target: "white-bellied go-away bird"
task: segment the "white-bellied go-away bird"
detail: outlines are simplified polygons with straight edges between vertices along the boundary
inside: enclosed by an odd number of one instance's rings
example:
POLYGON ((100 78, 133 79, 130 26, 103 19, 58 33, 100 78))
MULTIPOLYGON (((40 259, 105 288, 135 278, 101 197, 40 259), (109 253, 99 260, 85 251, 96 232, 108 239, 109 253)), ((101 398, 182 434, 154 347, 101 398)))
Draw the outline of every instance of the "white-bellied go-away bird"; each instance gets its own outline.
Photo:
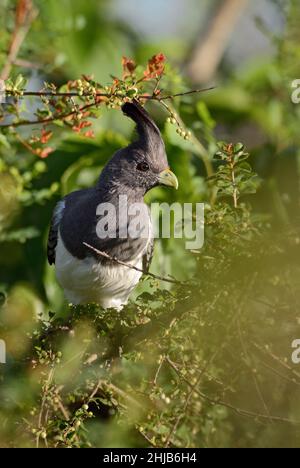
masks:
POLYGON ((142 272, 113 261, 112 257, 146 272, 152 259, 154 239, 149 210, 144 201, 144 195, 155 186, 162 185, 178 188, 178 180, 169 167, 164 144, 159 129, 147 112, 137 101, 124 103, 122 112, 136 123, 138 139, 125 148, 117 150, 102 171, 95 187, 72 192, 59 201, 54 210, 49 234, 47 251, 49 263, 55 265, 56 275, 68 301, 74 304, 95 302, 106 308, 120 308, 127 303, 130 294, 141 278, 142 272), (144 226, 139 232, 134 219, 136 206, 140 209, 139 224, 144 226), (109 255, 111 259, 99 255, 85 244, 92 246, 96 249, 109 255), (133 224, 133 236, 129 231, 129 224, 133 224))

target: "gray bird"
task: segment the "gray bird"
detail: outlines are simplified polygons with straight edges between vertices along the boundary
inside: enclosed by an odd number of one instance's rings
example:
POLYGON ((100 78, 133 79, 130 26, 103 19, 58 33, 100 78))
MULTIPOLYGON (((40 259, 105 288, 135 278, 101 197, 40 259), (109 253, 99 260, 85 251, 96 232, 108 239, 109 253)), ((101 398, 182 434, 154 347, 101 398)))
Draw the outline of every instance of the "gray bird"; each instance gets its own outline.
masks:
POLYGON ((148 207, 144 202, 144 195, 152 188, 159 185, 178 187, 177 178, 169 168, 164 144, 159 129, 144 108, 136 100, 123 104, 122 111, 136 123, 138 139, 125 148, 118 150, 103 169, 95 187, 72 192, 59 201, 54 210, 49 233, 47 252, 49 264, 55 264, 56 276, 69 302, 76 304, 95 302, 106 308, 111 307, 121 309, 127 302, 130 294, 139 281, 142 273, 101 256, 87 247, 86 243, 114 258, 147 272, 152 258, 154 241, 151 221, 148 207), (134 208, 139 207, 139 222, 133 235, 128 235, 128 229, 137 214, 134 208), (111 206, 112 210, 102 210, 111 206), (111 235, 115 225, 115 235, 111 235))

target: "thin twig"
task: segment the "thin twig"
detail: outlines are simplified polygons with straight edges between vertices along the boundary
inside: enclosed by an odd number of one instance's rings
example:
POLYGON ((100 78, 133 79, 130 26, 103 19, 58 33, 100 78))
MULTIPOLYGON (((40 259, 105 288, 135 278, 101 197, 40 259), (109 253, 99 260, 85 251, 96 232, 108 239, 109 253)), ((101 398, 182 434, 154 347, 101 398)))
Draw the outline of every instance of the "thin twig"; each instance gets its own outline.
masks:
MULTIPOLYGON (((79 92, 67 92, 45 91, 23 91, 21 97, 31 96, 42 97, 106 97, 110 98, 114 95, 110 93, 91 93, 87 92, 79 95, 79 92)), ((191 90, 184 92, 171 95, 162 96, 154 95, 140 95, 138 99, 143 99, 161 101, 172 99, 178 97, 182 97, 188 95, 204 92, 215 89, 215 87, 210 87, 206 88, 198 89, 191 90)), ((7 90, 6 93, 8 95, 14 95, 14 91, 7 90)))
POLYGON ((165 360, 165 356, 163 356, 160 360, 160 362, 155 374, 154 380, 153 381, 153 385, 157 386, 158 375, 159 377, 160 372, 165 360))
POLYGON ((59 399, 59 400, 57 404, 58 404, 58 406, 66 421, 69 421, 70 417, 68 410, 65 408, 60 398, 59 399))
POLYGON ((98 391, 100 387, 103 380, 101 378, 97 383, 95 387, 92 392, 88 398, 88 403, 94 398, 98 391))
POLYGON ((216 399, 208 396, 193 386, 189 380, 185 378, 175 364, 171 361, 169 357, 166 357, 166 361, 174 370, 177 374, 189 387, 193 388, 193 391, 199 395, 203 399, 214 405, 219 405, 227 408, 239 415, 256 419, 260 419, 272 421, 277 422, 287 423, 295 425, 300 425, 300 421, 292 420, 282 417, 278 416, 274 416, 267 414, 258 413, 240 408, 236 407, 229 403, 220 399, 216 399))
POLYGON ((185 402, 183 407, 182 412, 176 419, 174 424, 171 429, 167 437, 167 439, 165 443, 164 448, 168 448, 171 440, 173 436, 176 432, 180 422, 186 418, 186 411, 191 398, 194 391, 192 388, 186 397, 185 402))
POLYGON ((78 109, 70 111, 70 112, 64 114, 54 115, 50 117, 43 119, 32 121, 28 121, 24 120, 24 121, 13 122, 9 124, 0 125, 0 128, 17 127, 25 125, 25 126, 30 125, 43 124, 47 124, 53 122, 57 120, 63 120, 73 115, 81 112, 93 106, 94 106, 98 105, 95 103, 90 103, 85 105, 78 109))
POLYGON ((300 376, 299 372, 298 372, 294 369, 289 364, 279 357, 274 354, 269 348, 264 348, 257 343, 256 342, 252 342, 255 347, 262 352, 264 352, 274 359, 277 362, 282 366, 291 372, 299 378, 300 376))
POLYGON ((123 390, 112 383, 104 381, 101 381, 100 387, 104 386, 113 391, 121 397, 129 402, 134 405, 140 408, 140 409, 143 408, 143 405, 132 397, 132 396, 128 394, 123 390))
POLYGON ((203 88, 192 90, 186 91, 188 92, 177 93, 173 95, 169 95, 161 97, 152 97, 154 96, 149 97, 145 97, 145 98, 157 100, 159 101, 168 99, 172 99, 178 97, 180 97, 193 94, 200 93, 216 89, 216 86, 212 86, 212 87, 203 88))
POLYGON ((202 377, 201 373, 196 382, 196 383, 191 385, 190 390, 187 395, 185 401, 182 411, 182 412, 176 419, 174 424, 169 433, 164 447, 167 449, 173 436, 176 432, 180 422, 186 418, 186 412, 191 399, 195 389, 199 384, 202 377))
POLYGON ((233 196, 234 208, 237 208, 238 204, 238 191, 236 183, 235 176, 234 163, 230 163, 231 178, 233 190, 233 196))
MULTIPOLYGON (((79 108, 71 111, 64 114, 55 115, 48 117, 44 119, 32 120, 22 120, 2 125, 0 122, 0 128, 16 127, 40 124, 47 124, 52 122, 56 120, 63 120, 70 116, 81 112, 91 107, 96 106, 96 107, 101 103, 93 102, 92 103, 86 104, 79 108)), ((110 97, 113 95, 106 93, 98 93, 92 94, 86 93, 81 96, 76 92, 46 92, 26 91, 22 93, 22 97, 25 96, 50 97, 48 96, 57 97, 76 97, 80 96, 97 98, 98 97, 110 97)), ((173 95, 163 96, 162 97, 156 96, 141 95, 138 99, 143 99, 154 100, 161 103, 165 100, 172 99, 176 97, 183 96, 215 89, 212 87, 208 88, 186 91, 188 92, 178 93, 173 95)), ((14 91, 6 91, 6 95, 14 95, 14 91)), ((196 139, 199 146, 200 142, 196 139)), ((204 149, 202 146, 202 152, 204 149)), ((210 173, 212 171, 207 171, 210 173)))
POLYGON ((242 348, 243 351, 247 360, 246 364, 250 371, 252 376, 253 380, 259 399, 260 399, 264 409, 266 413, 270 416, 270 412, 262 392, 259 385, 258 380, 252 367, 252 366, 248 363, 253 361, 252 357, 248 351, 246 344, 244 343, 239 316, 237 319, 237 324, 239 336, 242 348))
POLYGON ((151 446, 155 448, 157 447, 155 443, 154 444, 152 440, 151 442, 151 439, 141 430, 137 428, 138 432, 141 436, 145 438, 145 439, 151 446))
POLYGON ((278 371, 279 370, 275 369, 271 366, 263 361, 260 361, 261 365, 268 369, 269 370, 276 375, 280 377, 288 382, 292 383, 298 386, 300 386, 300 382, 293 378, 291 378, 278 371))
POLYGON ((14 60, 12 64, 18 66, 18 67, 27 68, 31 69, 40 70, 42 69, 42 64, 37 63, 29 61, 30 60, 20 59, 18 58, 14 60))
MULTIPOLYGON (((43 386, 43 393, 41 405, 39 414, 38 419, 38 427, 41 431, 43 424, 43 415, 46 403, 47 394, 50 387, 52 383, 55 371, 54 368, 51 368, 48 375, 47 379, 43 386)), ((39 442, 40 432, 37 433, 36 442, 36 446, 38 449, 39 445, 39 442)), ((47 421, 47 415, 44 419, 44 424, 46 427, 47 421)), ((46 444, 46 439, 45 442, 46 444)))
POLYGON ((139 268, 135 266, 122 261, 116 258, 111 256, 105 252, 99 250, 89 244, 85 242, 83 242, 84 245, 96 253, 104 258, 108 259, 118 264, 134 270, 149 276, 155 279, 175 284, 184 284, 184 282, 154 274, 139 268))

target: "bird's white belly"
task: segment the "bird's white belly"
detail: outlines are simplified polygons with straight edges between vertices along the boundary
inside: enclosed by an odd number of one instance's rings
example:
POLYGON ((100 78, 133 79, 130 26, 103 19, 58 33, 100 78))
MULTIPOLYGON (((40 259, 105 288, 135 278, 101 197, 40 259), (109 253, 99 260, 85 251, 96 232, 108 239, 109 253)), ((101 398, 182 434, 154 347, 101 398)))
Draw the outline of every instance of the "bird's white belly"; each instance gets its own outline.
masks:
MULTIPOLYGON (((102 265, 93 257, 89 257, 81 260, 72 256, 66 248, 61 238, 60 234, 58 234, 58 241, 56 249, 56 260, 55 262, 56 274, 58 281, 64 290, 66 298, 73 304, 78 304, 94 302, 99 303, 102 307, 107 308, 112 307, 120 309, 127 301, 130 294, 142 276, 142 273, 131 268, 117 264, 113 265, 102 265)), ((142 252, 137 257, 128 263, 138 268, 142 269, 142 252)))

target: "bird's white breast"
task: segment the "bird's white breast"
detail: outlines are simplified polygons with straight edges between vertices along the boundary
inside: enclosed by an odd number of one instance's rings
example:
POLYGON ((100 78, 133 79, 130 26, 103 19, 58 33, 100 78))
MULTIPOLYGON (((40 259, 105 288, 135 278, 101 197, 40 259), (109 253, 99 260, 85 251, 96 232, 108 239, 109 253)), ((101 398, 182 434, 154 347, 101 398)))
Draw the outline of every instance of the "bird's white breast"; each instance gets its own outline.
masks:
MULTIPOLYGON (((130 268, 116 263, 115 265, 104 265, 100 263, 93 257, 88 257, 82 260, 72 256, 65 246, 58 232, 58 241, 56 249, 56 260, 55 262, 56 274, 58 281, 63 288, 67 299, 74 304, 79 304, 93 302, 99 303, 102 307, 107 308, 112 307, 120 309, 126 303, 131 292, 139 281, 143 273, 130 268)), ((129 264, 138 268, 142 269, 144 250, 136 258, 131 260, 129 264)))

